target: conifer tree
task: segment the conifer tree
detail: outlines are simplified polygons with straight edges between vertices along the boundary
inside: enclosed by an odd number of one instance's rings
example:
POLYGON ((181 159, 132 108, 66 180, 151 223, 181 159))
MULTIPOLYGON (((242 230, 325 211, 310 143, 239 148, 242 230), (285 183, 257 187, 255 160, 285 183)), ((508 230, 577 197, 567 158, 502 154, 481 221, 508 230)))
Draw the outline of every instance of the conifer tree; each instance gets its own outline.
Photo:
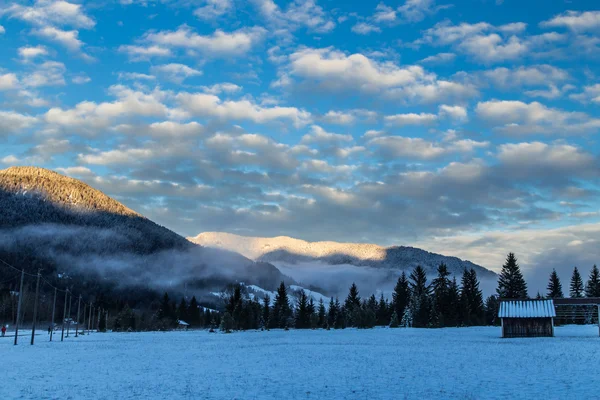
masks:
POLYGON ((335 329, 342 329, 346 328, 347 321, 346 320, 346 311, 339 301, 340 300, 336 297, 334 308, 336 309, 336 313, 335 314, 336 318, 334 324, 335 329))
POLYGON ((161 319, 171 319, 173 315, 171 307, 171 302, 168 293, 165 292, 161 301, 158 312, 158 318, 161 319))
POLYGON ((395 310, 393 312, 389 326, 391 328, 398 328, 400 324, 398 318, 398 316, 395 310))
POLYGON ((447 269, 447 266, 442 262, 438 267, 437 271, 438 275, 432 282, 434 301, 433 311, 436 316, 437 324, 435 325, 441 327, 448 326, 447 321, 449 310, 449 298, 448 300, 450 282, 449 278, 450 274, 447 269))
POLYGON ((557 298, 564 298, 561 282, 557 273, 554 268, 550 276, 549 281, 547 288, 547 297, 552 299, 557 298))
MULTIPOLYGON (((196 299, 194 295, 190 301, 190 303, 188 309, 188 314, 189 322, 191 326, 196 326, 200 325, 201 318, 200 313, 200 309, 196 299)), ((203 313, 203 308, 202 310, 202 315, 203 313)))
POLYGON ((327 321, 329 329, 334 328, 337 316, 337 312, 338 310, 334 301, 334 297, 331 297, 329 305, 327 321))
POLYGON ((276 295, 273 310, 272 320, 274 321, 273 327, 286 328, 288 323, 287 320, 291 315, 291 311, 286 287, 284 283, 285 282, 281 282, 276 295))
POLYGON ((490 295, 486 300, 485 306, 486 320, 486 325, 497 325, 498 321, 498 313, 499 305, 498 298, 494 295, 490 295))
POLYGON ((577 267, 574 267, 574 268, 570 284, 570 297, 573 298, 579 298, 583 297, 584 291, 583 285, 583 281, 577 267))
POLYGON ((378 305, 377 300, 374 294, 372 294, 369 298, 368 303, 367 301, 366 307, 370 310, 375 314, 376 314, 378 305))
POLYGON ((304 291, 305 290, 301 290, 297 302, 296 306, 295 327, 298 329, 304 329, 309 328, 310 324, 310 316, 308 308, 308 299, 304 291))
POLYGON ((397 314, 399 320, 402 321, 405 311, 409 304, 410 300, 410 289, 408 280, 405 272, 403 271, 396 284, 392 296, 392 308, 397 314))
POLYGON ((387 302, 382 293, 379 302, 377 306, 377 311, 376 315, 377 319, 377 325, 380 326, 387 326, 389 323, 389 307, 387 302))
POLYGON ((327 322, 326 309, 322 298, 320 298, 318 307, 318 311, 317 316, 318 314, 318 327, 322 328, 326 328, 327 322))
POLYGON ((271 319, 270 310, 270 296, 266 293, 264 299, 263 297, 262 316, 263 324, 266 329, 269 329, 270 325, 270 317, 271 319))
POLYGON ((480 325, 484 323, 485 312, 483 300, 483 296, 475 270, 471 268, 470 270, 465 269, 462 278, 461 303, 464 310, 462 323, 467 326, 471 326, 480 325))
POLYGON ((527 289, 527 285, 521 272, 514 253, 510 252, 508 255, 505 263, 502 268, 498 282, 497 292, 500 297, 509 299, 528 298, 527 289))
POLYGON ((430 293, 430 288, 427 284, 427 279, 425 270, 419 265, 411 272, 410 277, 411 303, 410 305, 412 317, 412 323, 414 327, 425 327, 429 326, 431 314, 430 293))
POLYGON ((597 266, 594 265, 590 273, 589 278, 586 284, 586 297, 600 297, 600 273, 597 266))
POLYGON ((186 301, 185 298, 182 298, 180 303, 177 309, 177 318, 186 322, 188 322, 189 318, 188 310, 188 306, 186 301))
POLYGON ((350 326, 356 326, 358 321, 355 321, 355 317, 358 313, 358 311, 361 307, 361 298, 357 287, 354 282, 349 289, 349 293, 345 301, 344 307, 345 311, 346 323, 350 326))
POLYGON ((445 319, 446 326, 450 326, 454 327, 459 326, 460 304, 460 290, 455 276, 449 283, 447 302, 447 313, 445 319))

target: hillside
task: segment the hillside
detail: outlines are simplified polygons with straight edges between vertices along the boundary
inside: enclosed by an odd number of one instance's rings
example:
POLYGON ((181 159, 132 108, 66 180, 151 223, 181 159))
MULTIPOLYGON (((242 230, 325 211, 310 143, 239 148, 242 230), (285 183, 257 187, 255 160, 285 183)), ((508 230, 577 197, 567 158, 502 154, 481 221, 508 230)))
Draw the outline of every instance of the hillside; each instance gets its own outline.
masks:
POLYGON ((234 249, 249 258, 274 263, 296 264, 314 262, 319 262, 330 265, 340 265, 344 264, 385 269, 410 270, 418 265, 423 266, 428 272, 433 274, 440 263, 444 262, 452 274, 461 274, 464 268, 474 268, 482 278, 495 277, 495 273, 471 262, 456 258, 428 252, 417 248, 401 246, 384 247, 373 244, 349 243, 341 243, 329 241, 317 242, 309 242, 284 236, 271 238, 237 236, 233 234, 214 232, 207 232, 188 239, 193 242, 204 246, 225 249, 234 249))
MULTIPOLYGON (((82 182, 45 169, 32 167, 14 167, 0 171, 0 258, 31 273, 41 269, 45 278, 60 287, 78 286, 115 299, 117 293, 124 299, 134 298, 134 303, 146 292, 160 293, 168 289, 174 296, 182 292, 200 294, 222 288, 225 284, 241 280, 272 289, 285 277, 271 264, 254 262, 235 252, 204 248, 191 243, 181 236, 155 223, 101 192, 82 182)), ((0 267, 0 280, 6 271, 0 267)))

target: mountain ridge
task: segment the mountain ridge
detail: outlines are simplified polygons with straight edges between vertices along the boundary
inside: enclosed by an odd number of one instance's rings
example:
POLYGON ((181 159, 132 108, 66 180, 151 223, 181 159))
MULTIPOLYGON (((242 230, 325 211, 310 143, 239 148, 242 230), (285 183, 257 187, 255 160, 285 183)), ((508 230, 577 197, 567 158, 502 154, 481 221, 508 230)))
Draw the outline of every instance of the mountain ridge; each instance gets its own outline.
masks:
POLYGON ((451 273, 460 275, 464 268, 472 268, 482 275, 492 277, 496 275, 494 272, 472 262, 451 256, 447 256, 408 246, 395 246, 385 247, 368 243, 347 243, 327 241, 310 242, 285 236, 278 236, 273 238, 244 236, 220 232, 204 232, 194 237, 187 237, 191 242, 205 246, 226 249, 236 248, 238 252, 251 259, 274 263, 278 262, 294 264, 303 262, 318 261, 333 265, 345 264, 383 268, 409 270, 420 264, 432 273, 441 261, 446 263, 451 273))

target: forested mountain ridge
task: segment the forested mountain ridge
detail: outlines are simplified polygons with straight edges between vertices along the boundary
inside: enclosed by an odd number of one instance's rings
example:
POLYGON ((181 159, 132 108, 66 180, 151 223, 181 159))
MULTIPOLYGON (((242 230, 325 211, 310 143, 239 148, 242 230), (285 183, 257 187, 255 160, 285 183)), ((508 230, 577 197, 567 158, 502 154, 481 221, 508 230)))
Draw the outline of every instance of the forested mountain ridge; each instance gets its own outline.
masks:
POLYGON ((220 232, 206 232, 187 239, 193 242, 204 246, 225 249, 234 249, 249 258, 266 262, 291 264, 311 262, 320 262, 331 265, 345 264, 377 268, 411 270, 419 264, 429 273, 434 273, 441 262, 446 264, 450 272, 455 275, 461 275, 464 270, 473 268, 482 278, 495 277, 495 273, 483 267, 466 260, 429 252, 418 248, 402 246, 383 247, 375 244, 359 243, 343 243, 330 241, 310 242, 284 236, 269 238, 243 236, 220 232))

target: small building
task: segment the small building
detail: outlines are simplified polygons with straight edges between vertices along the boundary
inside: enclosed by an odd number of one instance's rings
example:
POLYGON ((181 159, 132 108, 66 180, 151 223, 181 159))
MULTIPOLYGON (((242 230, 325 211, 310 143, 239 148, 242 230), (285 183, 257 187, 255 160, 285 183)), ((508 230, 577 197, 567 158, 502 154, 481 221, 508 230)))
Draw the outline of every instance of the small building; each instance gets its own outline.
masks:
POLYGON ((177 320, 177 329, 180 330, 188 330, 189 326, 190 325, 186 322, 182 320, 177 320))
POLYGON ((506 338, 525 337, 554 337, 554 320, 556 313, 553 300, 501 300, 498 317, 501 319, 502 327, 502 337, 506 338))

